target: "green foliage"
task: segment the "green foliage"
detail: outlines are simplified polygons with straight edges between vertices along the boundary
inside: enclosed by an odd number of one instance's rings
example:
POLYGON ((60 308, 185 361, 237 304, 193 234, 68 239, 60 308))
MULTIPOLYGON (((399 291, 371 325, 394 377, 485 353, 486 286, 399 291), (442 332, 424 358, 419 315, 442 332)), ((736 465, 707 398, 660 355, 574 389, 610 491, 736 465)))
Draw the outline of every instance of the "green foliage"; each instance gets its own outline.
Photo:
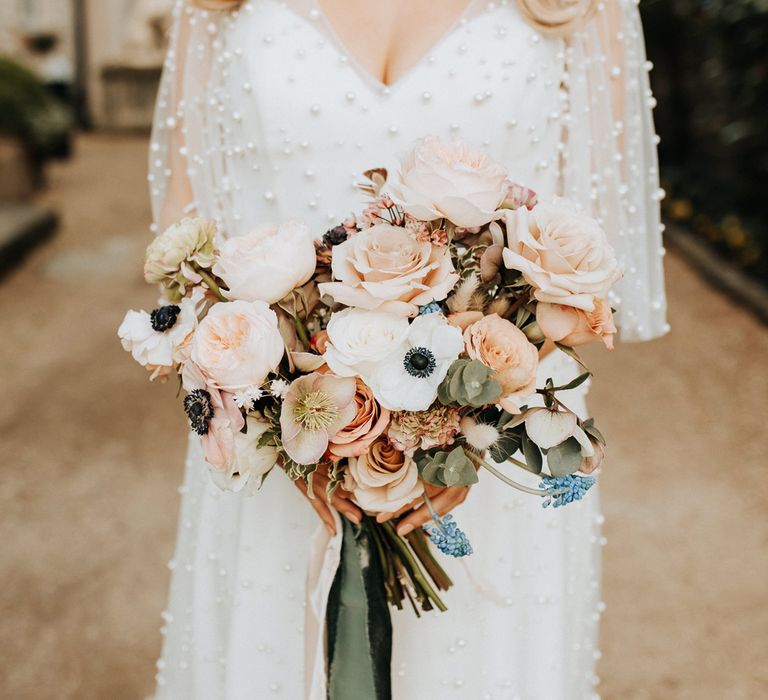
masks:
POLYGON ((457 446, 450 452, 440 451, 432 453, 421 452, 416 454, 416 460, 420 475, 425 482, 435 485, 446 487, 451 486, 470 485, 479 481, 474 464, 461 446, 457 446))
POLYGON ((35 74, 10 59, 0 57, 0 134, 17 137, 23 140, 36 155, 43 155, 58 152, 66 141, 72 125, 71 117, 67 109, 52 96, 35 74))
POLYGON ((438 398, 443 405, 450 406, 466 406, 479 407, 494 403, 501 396, 501 386, 493 377, 493 373, 491 369, 481 362, 476 360, 459 359, 452 364, 445 378, 438 388, 438 398))

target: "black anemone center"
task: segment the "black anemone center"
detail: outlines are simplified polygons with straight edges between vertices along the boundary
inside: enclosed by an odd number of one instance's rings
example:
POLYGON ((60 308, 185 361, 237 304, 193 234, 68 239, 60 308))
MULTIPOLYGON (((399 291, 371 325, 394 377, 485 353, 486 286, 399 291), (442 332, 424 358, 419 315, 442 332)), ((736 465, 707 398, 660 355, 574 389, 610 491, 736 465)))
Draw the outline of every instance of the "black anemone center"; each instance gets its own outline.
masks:
POLYGON ((167 305, 153 310, 150 315, 152 329, 158 332, 164 332, 172 328, 176 323, 179 314, 181 310, 178 305, 167 305))
POLYGON ((419 378, 425 378, 431 375, 434 371, 436 367, 436 362, 434 354, 428 349, 423 347, 416 347, 409 350, 406 354, 404 360, 404 366, 407 372, 412 376, 419 378))
POLYGON ((192 429, 199 435, 203 435, 207 434, 210 421, 214 414, 210 393, 202 389, 195 389, 188 394, 184 400, 184 409, 189 419, 192 429))
POLYGON ((323 241, 327 246, 332 247, 340 244, 347 240, 348 236, 348 233, 346 229, 342 224, 327 231, 323 237, 323 241))

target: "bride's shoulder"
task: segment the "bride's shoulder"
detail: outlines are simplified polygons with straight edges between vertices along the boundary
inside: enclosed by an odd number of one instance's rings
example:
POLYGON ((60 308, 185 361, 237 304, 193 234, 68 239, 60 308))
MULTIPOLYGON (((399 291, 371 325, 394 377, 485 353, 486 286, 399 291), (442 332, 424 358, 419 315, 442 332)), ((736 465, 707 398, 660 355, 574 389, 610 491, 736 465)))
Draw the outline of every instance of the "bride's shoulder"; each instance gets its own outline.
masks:
POLYGON ((243 0, 186 0, 187 3, 201 9, 217 11, 225 11, 237 9, 237 7, 243 4, 243 0))

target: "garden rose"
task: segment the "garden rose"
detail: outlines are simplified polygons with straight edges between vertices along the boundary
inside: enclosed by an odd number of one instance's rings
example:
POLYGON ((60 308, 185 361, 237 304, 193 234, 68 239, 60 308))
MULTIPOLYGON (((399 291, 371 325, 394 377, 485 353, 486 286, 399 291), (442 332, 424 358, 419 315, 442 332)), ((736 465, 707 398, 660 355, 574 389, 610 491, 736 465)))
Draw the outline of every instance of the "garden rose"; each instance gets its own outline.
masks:
POLYGON ((419 242, 412 238, 405 229, 387 224, 380 224, 360 231, 333 249, 332 270, 335 281, 319 284, 320 294, 328 294, 337 302, 348 306, 385 311, 403 316, 416 316, 419 306, 445 299, 460 277, 455 273, 448 248, 435 246, 428 242, 419 242))
POLYGON ((316 251, 308 228, 303 224, 294 222, 284 224, 261 227, 246 235, 228 239, 221 244, 213 271, 224 281, 229 290, 227 297, 249 301, 263 301, 271 304, 277 302, 294 289, 301 286, 312 277, 316 266, 316 251))
POLYGON ((535 391, 539 356, 536 347, 530 342, 522 331, 509 321, 493 314, 484 317, 467 327, 464 332, 464 342, 467 355, 472 359, 481 361, 493 370, 495 379, 501 384, 502 391, 501 405, 510 413, 517 413, 521 403, 535 391))
POLYGON ((162 286, 164 295, 169 301, 177 302, 184 296, 187 287, 200 283, 202 279, 196 271, 195 266, 208 270, 214 263, 214 242, 216 227, 214 222, 199 218, 185 218, 167 229, 150 243, 146 250, 144 273, 145 280, 151 284, 158 284, 162 286))
POLYGON ((519 270, 527 282, 534 287, 534 296, 538 301, 571 306, 593 312, 596 297, 604 298, 611 287, 622 275, 613 249, 598 222, 585 214, 567 200, 556 198, 552 203, 540 203, 531 211, 524 207, 506 213, 507 233, 507 246, 502 255, 507 268, 519 270))
POLYGON ((352 482, 352 491, 356 501, 363 510, 370 512, 394 512, 416 499, 423 493, 423 486, 418 476, 418 469, 415 462, 403 452, 398 450, 382 436, 374 441, 368 452, 349 460, 348 472, 352 482))
POLYGON ((211 386, 232 392, 236 392, 260 386, 281 361, 285 349, 278 327, 276 315, 265 302, 234 301, 215 304, 200 323, 191 344, 191 358, 200 369, 211 386))
POLYGON ((390 190, 394 198, 406 212, 417 219, 428 221, 445 218, 462 228, 472 228, 485 225, 495 218, 497 210, 507 196, 508 186, 506 170, 482 151, 472 148, 460 141, 443 141, 434 137, 426 137, 401 160, 400 168, 391 182, 390 190))
POLYGON ((329 450, 335 457, 351 457, 360 455, 368 449, 371 444, 388 426, 390 418, 390 412, 379 405, 374 396, 372 391, 365 383, 358 379, 356 384, 357 388, 354 399, 356 408, 356 413, 352 421, 341 429, 330 439, 329 450))
POLYGON ((614 336, 617 332, 610 304, 604 299, 596 297, 593 311, 586 311, 570 306, 557 304, 539 303, 536 309, 536 319, 543 334, 550 339, 568 346, 577 346, 601 340, 609 350, 614 348, 614 336))
POLYGON ((368 376, 378 363, 399 347, 407 336, 409 331, 409 324, 406 318, 379 311, 369 311, 351 308, 334 313, 327 327, 327 337, 324 343, 324 359, 333 372, 340 376, 368 376))

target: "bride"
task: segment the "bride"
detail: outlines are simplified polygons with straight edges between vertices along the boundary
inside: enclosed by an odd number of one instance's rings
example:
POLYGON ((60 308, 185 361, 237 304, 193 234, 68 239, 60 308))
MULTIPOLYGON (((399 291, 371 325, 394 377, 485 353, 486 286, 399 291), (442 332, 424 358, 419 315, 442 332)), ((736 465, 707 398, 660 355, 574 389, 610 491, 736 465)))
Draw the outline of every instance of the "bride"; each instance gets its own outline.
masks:
MULTIPOLYGON (((599 217, 624 263, 625 275, 614 303, 624 340, 646 340, 666 332, 658 203, 660 196, 646 62, 636 0, 307 0, 178 0, 158 103, 150 155, 150 184, 157 230, 191 212, 216 220, 227 236, 238 236, 265 222, 303 218, 320 235, 362 204, 354 184, 367 167, 389 166, 420 136, 460 138, 487 151, 514 175, 543 195, 566 194, 599 217)), ((327 596, 339 559, 341 518, 359 519, 359 510, 339 493, 330 504, 308 499, 278 470, 255 495, 222 491, 211 483, 196 436, 190 439, 168 609, 163 613, 165 642, 157 670, 157 700, 323 699, 327 696, 323 650, 323 623, 327 596)), ((417 620, 412 611, 393 612, 392 694, 397 700, 496 699, 574 700, 595 697, 598 622, 600 617, 600 516, 596 492, 561 511, 542 510, 540 502, 481 480, 468 497, 466 489, 448 489, 434 500, 442 513, 454 508, 461 526, 481 544, 472 558, 443 562, 456 585, 445 597, 450 610, 417 620)), ((569 381, 579 372, 570 358, 556 350, 542 360, 539 380, 569 381)), ((585 385, 573 391, 568 405, 584 413, 585 385)), ((425 519, 418 511, 408 515, 398 528, 418 527, 425 519)))

